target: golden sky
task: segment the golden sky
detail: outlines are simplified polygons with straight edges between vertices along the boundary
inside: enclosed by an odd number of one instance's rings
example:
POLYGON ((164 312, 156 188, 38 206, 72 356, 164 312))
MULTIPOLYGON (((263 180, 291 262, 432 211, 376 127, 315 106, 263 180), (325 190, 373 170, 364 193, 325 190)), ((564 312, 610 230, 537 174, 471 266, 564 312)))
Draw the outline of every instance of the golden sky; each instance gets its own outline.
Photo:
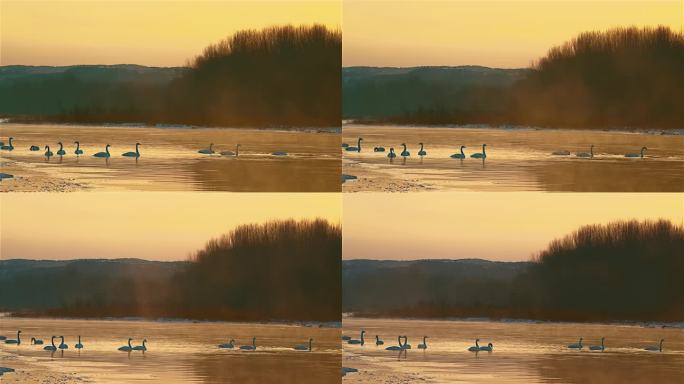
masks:
POLYGON ((343 259, 391 259, 396 260, 477 258, 505 261, 526 260, 546 247, 550 241, 570 233, 583 225, 603 223, 623 219, 652 219, 665 218, 681 225, 684 219, 684 194, 651 193, 559 193, 525 192, 455 193, 430 192, 403 194, 371 193, 344 194, 343 259))
POLYGON ((339 29, 341 22, 341 0, 297 1, 276 0, 220 1, 177 1, 163 0, 141 1, 119 0, 43 1, 25 0, 0 0, 0 65, 22 64, 29 65, 118 64, 137 64, 153 66, 183 66, 187 60, 201 53, 203 48, 243 29, 256 29, 273 25, 292 24, 296 25, 318 23, 339 29))
POLYGON ((154 260, 185 260, 189 254, 201 249, 209 239, 226 233, 240 224, 259 223, 275 219, 325 218, 334 223, 340 223, 341 197, 336 193, 234 193, 137 192, 97 193, 81 192, 77 193, 12 193, 0 195, 0 221, 2 225, 0 236, 0 258, 59 259, 98 258, 138 258, 154 260))
POLYGON ((546 53, 549 48, 562 43, 586 30, 600 30, 620 26, 645 26, 666 25, 681 32, 684 21, 684 1, 623 1, 549 0, 527 1, 506 0, 502 1, 481 0, 473 1, 450 0, 446 1, 429 1, 345 0, 343 6, 343 66, 360 66, 480 65, 494 67, 525 67, 546 53))

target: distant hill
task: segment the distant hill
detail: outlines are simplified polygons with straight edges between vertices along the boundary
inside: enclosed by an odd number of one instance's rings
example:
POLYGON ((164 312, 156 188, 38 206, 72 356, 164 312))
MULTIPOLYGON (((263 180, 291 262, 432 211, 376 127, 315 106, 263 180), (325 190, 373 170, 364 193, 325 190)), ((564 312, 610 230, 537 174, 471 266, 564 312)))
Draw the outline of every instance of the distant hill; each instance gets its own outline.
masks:
POLYGON ((148 300, 159 301, 152 294, 161 295, 166 289, 165 284, 171 276, 187 267, 188 262, 163 262, 134 259, 83 259, 60 261, 11 259, 0 261, 0 286, 6 288, 0 290, 0 310, 16 310, 39 311, 60 307, 67 307, 87 303, 114 304, 128 305, 132 302, 142 303, 148 300))
POLYGON ((524 77, 529 70, 525 69, 499 69, 477 66, 438 67, 413 67, 403 68, 381 67, 348 67, 342 69, 343 93, 343 118, 364 118, 375 119, 406 115, 423 109, 470 110, 483 107, 496 111, 501 109, 503 100, 497 99, 497 95, 524 77), (474 102, 481 104, 488 100, 487 105, 474 106, 474 102))
POLYGON ((507 288, 520 273, 526 270, 532 264, 528 262, 496 262, 477 259, 463 259, 459 260, 426 260, 404 261, 360 260, 345 260, 342 265, 343 297, 343 311, 348 312, 356 312, 369 313, 402 311, 422 305, 452 307, 502 307, 508 305, 510 296, 507 288))

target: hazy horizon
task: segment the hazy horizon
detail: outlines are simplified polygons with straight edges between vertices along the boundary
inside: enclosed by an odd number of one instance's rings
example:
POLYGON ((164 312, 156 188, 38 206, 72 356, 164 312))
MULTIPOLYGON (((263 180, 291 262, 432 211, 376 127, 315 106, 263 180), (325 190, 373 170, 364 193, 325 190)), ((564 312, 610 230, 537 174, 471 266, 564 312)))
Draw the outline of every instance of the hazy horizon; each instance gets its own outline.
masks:
POLYGON ((75 192, 67 194, 43 193, 11 193, 0 196, 2 231, 0 238, 0 259, 22 259, 55 260, 133 258, 161 261, 182 261, 203 247, 207 241, 229 232, 239 225, 268 222, 272 220, 324 218, 333 223, 340 223, 341 199, 336 193, 247 193, 139 192, 75 192))
POLYGON ((602 224, 619 220, 667 219, 681 226, 684 221, 684 201, 679 193, 592 193, 496 192, 480 193, 419 192, 408 194, 364 193, 346 194, 343 198, 344 209, 343 224, 343 260, 360 259, 382 260, 469 259, 481 259, 495 261, 528 261, 534 255, 546 248, 550 241, 564 236, 587 224, 602 224))
POLYGON ((126 63, 150 66, 172 67, 185 66, 187 61, 202 53, 203 49, 245 29, 258 29, 278 25, 302 25, 321 24, 333 29, 339 29, 341 24, 341 1, 196 1, 190 2, 165 0, 132 2, 126 1, 59 1, 49 2, 27 1, 0 1, 0 65, 46 65, 50 66, 83 65, 106 65, 126 63))
POLYGON ((545 55, 549 49, 566 41, 585 31, 604 30, 617 27, 666 25, 677 31, 684 29, 684 3, 680 1, 634 1, 630 0, 586 1, 425 1, 368 1, 350 0, 343 3, 343 67, 358 66, 391 67, 480 65, 495 68, 526 68, 534 61, 545 55))

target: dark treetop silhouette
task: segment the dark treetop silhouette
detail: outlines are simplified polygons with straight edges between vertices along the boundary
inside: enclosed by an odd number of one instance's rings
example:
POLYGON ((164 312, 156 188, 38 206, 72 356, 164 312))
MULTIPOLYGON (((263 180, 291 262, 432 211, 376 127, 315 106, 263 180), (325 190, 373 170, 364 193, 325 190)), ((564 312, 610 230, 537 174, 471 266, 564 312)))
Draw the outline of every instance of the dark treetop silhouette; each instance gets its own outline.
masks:
POLYGON ((507 70, 476 67, 397 69, 393 72, 381 69, 347 68, 344 73, 344 118, 406 124, 461 124, 476 123, 509 124, 580 128, 680 128, 684 120, 684 51, 684 34, 662 26, 655 28, 618 28, 600 32, 585 32, 568 42, 550 49, 547 55, 525 70, 507 70), (363 100, 362 106, 357 100, 363 100))
POLYGON ((130 65, 108 66, 40 67, 0 66, 0 113, 18 121, 105 123, 139 122, 151 124, 164 123, 216 126, 291 127, 314 126, 339 126, 341 117, 341 33, 319 25, 307 26, 278 26, 257 30, 244 30, 216 44, 208 46, 203 53, 190 61, 187 68, 152 68, 130 65))

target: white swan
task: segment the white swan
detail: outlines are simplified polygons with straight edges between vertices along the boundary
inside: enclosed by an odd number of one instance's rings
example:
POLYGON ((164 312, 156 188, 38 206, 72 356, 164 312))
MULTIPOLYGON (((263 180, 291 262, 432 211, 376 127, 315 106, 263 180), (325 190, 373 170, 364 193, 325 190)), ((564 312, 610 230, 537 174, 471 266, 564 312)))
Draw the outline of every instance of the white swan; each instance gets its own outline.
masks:
POLYGON ((580 349, 580 351, 583 347, 583 343, 582 345, 583 338, 581 336, 578 342, 578 343, 569 344, 567 347, 567 348, 572 349, 580 349))
POLYGON ((474 352, 478 352, 480 350, 479 341, 481 339, 476 339, 475 342, 475 346, 472 346, 468 348, 468 351, 474 352))
POLYGON ((565 156, 570 155, 570 151, 564 150, 558 150, 560 151, 556 151, 552 152, 552 155, 563 156, 565 156))
POLYGON ((31 145, 29 149, 31 151, 39 151, 40 149, 40 147, 36 145, 31 145))
POLYGON ((601 345, 594 345, 589 347, 590 350, 593 351, 603 351, 605 350, 604 339, 606 338, 602 337, 601 340, 601 345))
POLYGON ((624 155, 624 157, 631 158, 639 158, 637 157, 643 158, 644 156, 644 151, 648 149, 646 146, 642 147, 640 153, 628 153, 624 155))
POLYGON ((410 344, 408 344, 408 341, 407 336, 403 336, 404 340, 404 344, 402 345, 402 349, 410 349, 412 348, 410 344))
POLYGON ((590 147, 590 151, 589 153, 585 152, 578 152, 576 155, 576 157, 588 158, 592 158, 594 157, 593 150, 594 146, 593 143, 590 147))
POLYGON ((387 156, 387 157, 391 159, 396 158, 396 154, 395 154, 393 146, 392 148, 391 146, 390 151, 387 156))
POLYGON ((483 346, 479 347, 479 350, 482 351, 492 352, 493 350, 493 344, 489 342, 487 346, 483 346))
POLYGON ((352 339, 351 336, 345 335, 344 335, 340 338, 344 341, 347 341, 352 339))
POLYGON ((662 352, 662 348, 664 340, 665 339, 661 339, 659 343, 659 345, 654 345, 648 346, 643 350, 657 352, 662 352))
POLYGON ((34 337, 32 337, 31 340, 31 344, 34 345, 41 345, 43 344, 43 340, 37 339, 34 337))
POLYGON ((357 141, 357 146, 355 147, 349 146, 345 147, 346 152, 347 151, 356 152, 361 152, 361 143, 363 139, 364 138, 359 137, 357 141))
POLYGON ((51 151, 49 146, 46 145, 45 148, 46 152, 44 153, 45 157, 46 157, 50 158, 49 157, 53 156, 53 152, 51 151))
POLYGON ((252 344, 250 345, 243 345, 239 347, 240 350, 253 351, 257 350, 256 349, 256 337, 253 337, 252 344))
POLYGON ((213 143, 210 143, 210 146, 207 148, 198 150, 198 153, 203 154, 211 154, 215 153, 213 149, 213 143))
POLYGON ((54 343, 54 338, 55 340, 56 336, 52 336, 51 339, 51 345, 45 346, 43 349, 48 351, 52 351, 53 352, 57 350, 57 348, 54 343))
POLYGON ((360 339, 354 339, 348 340, 348 344, 360 345, 364 345, 365 343, 364 337, 365 331, 366 330, 362 330, 360 335, 360 339))
POLYGON ((69 348, 67 344, 64 343, 64 336, 60 336, 61 340, 61 342, 58 348, 64 350, 69 348))
POLYGON ((132 348, 131 344, 132 338, 129 338, 126 346, 122 346, 118 348, 119 351, 123 351, 128 352, 132 351, 133 348, 132 348))
MULTIPOLYGON (((7 179, 14 178, 14 175, 9 174, 5 173, 0 173, 0 181, 4 179, 7 179)), ((1 336, 0 335, 0 340, 5 340, 6 338, 7 337, 1 336)))
POLYGON ((7 339, 4 341, 6 345, 7 344, 15 344, 20 345, 21 343, 20 335, 22 331, 18 329, 17 334, 17 338, 15 339, 7 339))
POLYGON ((424 145, 421 141, 421 143, 419 143, 420 147, 420 149, 418 153, 419 156, 426 156, 427 154, 427 153, 424 149, 424 145))
POLYGON ((453 154, 449 157, 456 159, 465 159, 465 155, 463 151, 464 147, 465 148, 467 147, 462 145, 460 148, 460 153, 453 154))
POLYGON ((1 145, 0 148, 2 150, 7 150, 11 151, 15 148, 14 147, 12 143, 13 137, 9 137, 9 141, 8 145, 1 145))
POLYGON ((64 156, 66 153, 66 152, 63 148, 63 144, 62 142, 58 142, 58 143, 60 147, 56 154, 60 156, 64 156))
POLYGON ((470 156, 471 158, 475 158, 484 159, 487 157, 486 152, 486 148, 487 144, 483 144, 482 147, 482 152, 480 153, 475 153, 470 156))
POLYGON ((313 339, 311 338, 310 338, 307 345, 305 344, 297 345, 292 349, 299 351, 312 351, 312 343, 313 339))
POLYGON ((407 151, 407 147, 405 143, 400 144, 403 146, 403 151, 399 154, 403 157, 409 157, 411 152, 407 151))
POLYGON ((77 145, 77 147, 74 153, 77 155, 80 155, 84 153, 83 150, 80 149, 80 142, 78 141, 76 141, 73 143, 77 145))
POLYGON ((141 145, 138 141, 135 145, 135 151, 133 152, 126 152, 122 154, 122 156, 129 157, 133 157, 137 158, 140 157, 139 146, 141 145))
POLYGON ((401 351, 402 349, 401 344, 402 346, 401 337, 402 336, 398 336, 398 346, 392 346, 385 348, 385 350, 392 351, 401 351))
POLYGON ((233 349, 234 347, 235 340, 233 339, 229 339, 231 340, 227 343, 225 343, 218 345, 218 348, 227 349, 233 349))
POLYGON ((146 345, 147 340, 143 338, 142 345, 136 346, 132 348, 133 350, 140 351, 145 351, 147 350, 146 345))
POLYGON ((110 144, 106 144, 105 151, 103 152, 99 152, 93 155, 94 157, 103 158, 108 158, 110 157, 109 148, 111 146, 110 144))
POLYGON ((81 337, 79 334, 78 339, 78 343, 73 346, 77 349, 81 349, 83 348, 83 344, 81 342, 81 337))
POLYGON ((426 339, 429 337, 425 336, 423 338, 423 342, 416 347, 419 349, 427 349, 427 344, 426 339))
POLYGON ((376 340, 376 345, 384 345, 384 341, 380 339, 378 335, 375 336, 376 340))
POLYGON ((239 155, 239 149, 241 145, 242 144, 237 144, 236 147, 235 152, 231 151, 224 151, 220 152, 221 155, 226 156, 233 156, 238 157, 239 155))
POLYGON ((377 146, 379 147, 374 147, 374 152, 385 152, 385 148, 383 147, 381 147, 377 146))

